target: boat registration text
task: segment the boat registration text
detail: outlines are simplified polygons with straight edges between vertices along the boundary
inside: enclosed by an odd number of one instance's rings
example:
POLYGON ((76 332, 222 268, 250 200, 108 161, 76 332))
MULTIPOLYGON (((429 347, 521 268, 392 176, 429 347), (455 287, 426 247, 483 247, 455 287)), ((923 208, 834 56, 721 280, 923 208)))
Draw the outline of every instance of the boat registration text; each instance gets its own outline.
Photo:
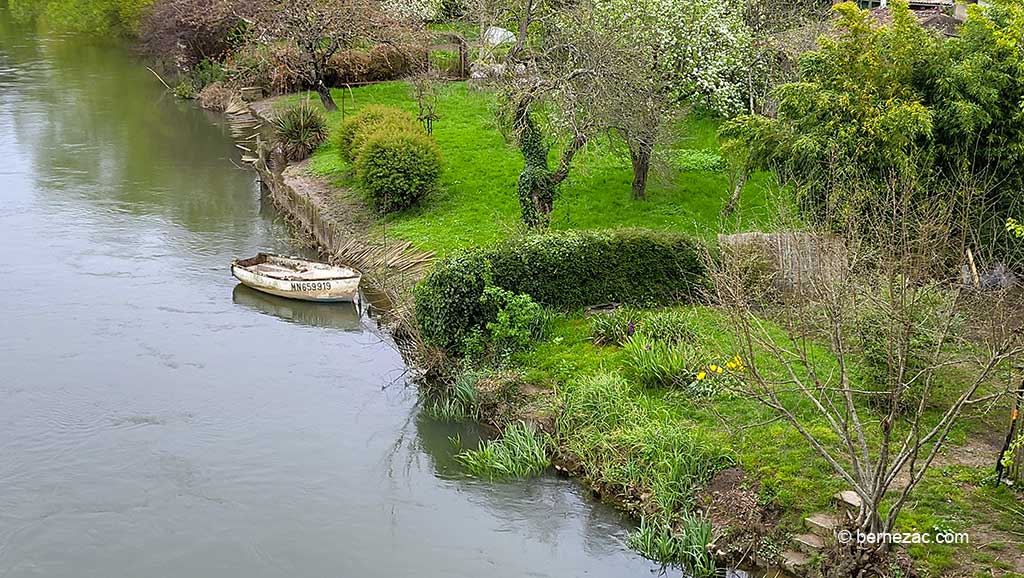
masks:
POLYGON ((323 291, 331 289, 331 283, 328 281, 320 281, 316 282, 291 282, 291 291, 323 291))

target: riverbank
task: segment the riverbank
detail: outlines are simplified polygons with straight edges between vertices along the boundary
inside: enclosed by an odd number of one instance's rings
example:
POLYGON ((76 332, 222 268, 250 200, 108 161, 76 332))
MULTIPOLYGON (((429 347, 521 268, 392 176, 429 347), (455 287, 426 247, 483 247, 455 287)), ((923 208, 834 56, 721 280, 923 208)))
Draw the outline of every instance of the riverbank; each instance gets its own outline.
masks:
MULTIPOLYGON (((804 517, 833 510, 832 495, 845 488, 799 434, 753 400, 730 396, 711 379, 702 392, 639 387, 628 378, 631 367, 630 352, 616 339, 599 339, 599 321, 608 314, 590 311, 549 311, 549 327, 532 347, 485 371, 474 381, 480 418, 499 428, 522 420, 539 425, 555 442, 551 453, 557 468, 581 478, 599 494, 639 517, 701 510, 710 518, 722 559, 780 564, 783 551, 796 548, 792 539, 807 532, 804 517)), ((445 256, 461 248, 490 245, 516 234, 517 206, 512 192, 517 162, 488 118, 493 118, 488 97, 456 84, 435 133, 450 167, 443 178, 443 190, 421 207, 382 219, 360 219, 355 235, 374 244, 390 235, 445 256)), ((907 550, 922 576, 943 576, 994 567, 1010 576, 1024 571, 1019 565, 1021 549, 1013 530, 1018 519, 1013 491, 986 483, 1004 415, 973 415, 958 426, 942 459, 915 494, 919 499, 901 514, 899 526, 907 531, 937 528, 972 529, 985 538, 981 547, 959 545, 912 547, 907 550)), ((589 153, 578 181, 569 182, 553 220, 553 229, 636 226, 687 231, 706 239, 725 229, 709 199, 722 200, 727 178, 720 169, 693 170, 682 189, 663 191, 644 204, 628 201, 628 174, 610 153, 599 150, 589 153)), ((713 308, 680 306, 650 311, 683 328, 706 367, 726 367, 735 353, 727 320, 713 308)), ((359 195, 350 189, 346 167, 330 144, 320 148, 306 164, 286 169, 291 183, 314 178, 320 204, 359 203, 359 195)), ((355 90, 356 106, 382 102, 414 110, 405 85, 394 83, 355 90)), ((733 226, 756 227, 767 194, 754 183, 750 207, 744 207, 733 226)), ((716 153, 712 126, 697 118, 694 145, 708 157, 716 153)), ((820 550, 802 559, 801 571, 811 572, 824 554, 820 550)))

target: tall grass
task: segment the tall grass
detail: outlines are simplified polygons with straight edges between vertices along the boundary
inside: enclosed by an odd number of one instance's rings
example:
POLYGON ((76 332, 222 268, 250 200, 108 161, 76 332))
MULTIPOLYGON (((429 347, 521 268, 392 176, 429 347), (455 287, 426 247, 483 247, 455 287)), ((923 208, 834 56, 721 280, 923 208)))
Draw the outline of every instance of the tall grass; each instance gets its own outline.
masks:
POLYGON ((546 452, 548 441, 547 436, 522 422, 518 422, 506 428, 501 438, 483 442, 477 450, 464 450, 455 457, 474 476, 491 479, 514 477, 527 477, 541 473, 550 464, 546 452))
POLYGON ((645 517, 641 519, 641 526, 629 536, 629 545, 647 558, 663 563, 679 563, 685 566, 690 576, 694 578, 708 578, 716 574, 716 567, 714 557, 707 549, 711 539, 711 523, 700 514, 690 513, 683 513, 674 527, 665 521, 645 517))
POLYGON ((647 387, 673 387, 686 386, 695 381, 699 362, 692 348, 651 338, 637 332, 627 340, 623 348, 626 354, 625 369, 629 377, 638 383, 647 387))
POLYGON ((617 374, 602 373, 568 383, 559 391, 563 406, 557 420, 560 445, 579 459, 591 479, 632 502, 643 497, 644 507, 666 516, 691 509, 695 492, 704 486, 718 470, 732 463, 733 459, 726 443, 700 429, 690 422, 673 416, 647 402, 644 392, 631 386, 617 374))
POLYGON ((451 383, 440 388, 424 389, 424 409, 432 418, 446 422, 456 422, 479 419, 480 415, 477 382, 487 374, 482 371, 463 371, 457 375, 451 383))

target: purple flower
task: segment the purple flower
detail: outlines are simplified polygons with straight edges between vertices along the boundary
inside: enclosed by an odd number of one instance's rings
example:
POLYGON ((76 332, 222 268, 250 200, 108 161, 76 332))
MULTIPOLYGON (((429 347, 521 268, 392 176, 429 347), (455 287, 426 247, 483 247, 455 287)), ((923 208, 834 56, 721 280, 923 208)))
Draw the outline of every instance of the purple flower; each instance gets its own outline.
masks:
POLYGON ((635 333, 635 325, 633 321, 629 321, 628 325, 627 326, 627 335, 632 337, 635 333))

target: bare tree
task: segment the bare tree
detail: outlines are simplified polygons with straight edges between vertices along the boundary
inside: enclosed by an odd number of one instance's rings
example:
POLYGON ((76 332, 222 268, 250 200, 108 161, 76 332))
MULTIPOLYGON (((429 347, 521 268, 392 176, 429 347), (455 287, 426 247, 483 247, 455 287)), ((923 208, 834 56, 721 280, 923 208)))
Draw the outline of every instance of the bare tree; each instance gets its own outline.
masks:
POLYGON ((334 111, 337 107, 324 80, 331 57, 340 50, 355 48, 360 42, 397 44, 402 35, 412 31, 411 24, 400 20, 385 10, 381 0, 273 0, 263 5, 254 18, 262 42, 286 42, 296 44, 303 56, 295 63, 296 71, 308 86, 318 93, 325 108, 334 111))
MULTIPOLYGON (((990 405, 1015 387, 1004 375, 1023 352, 1021 319, 1014 319, 1008 294, 997 290, 979 296, 961 284, 959 266, 950 267, 949 255, 964 255, 964 238, 956 238, 955 216, 935 206, 910 206, 909 195, 892 193, 870 219, 851 222, 843 237, 833 231, 781 234, 776 239, 794 276, 753 276, 742 249, 735 247, 711 263, 718 300, 730 315, 746 369, 736 391, 763 404, 791 424, 832 469, 861 498, 862 507, 852 524, 864 533, 891 532, 904 505, 945 444, 953 425, 967 412, 990 405), (782 278, 798 280, 783 297, 765 288, 778 289, 782 278), (869 380, 861 370, 874 357, 879 373, 869 380), (893 497, 883 515, 882 500, 893 497), (765 295, 775 300, 766 308, 765 295)), ((887 548, 887 544, 849 544, 854 576, 887 548)))

